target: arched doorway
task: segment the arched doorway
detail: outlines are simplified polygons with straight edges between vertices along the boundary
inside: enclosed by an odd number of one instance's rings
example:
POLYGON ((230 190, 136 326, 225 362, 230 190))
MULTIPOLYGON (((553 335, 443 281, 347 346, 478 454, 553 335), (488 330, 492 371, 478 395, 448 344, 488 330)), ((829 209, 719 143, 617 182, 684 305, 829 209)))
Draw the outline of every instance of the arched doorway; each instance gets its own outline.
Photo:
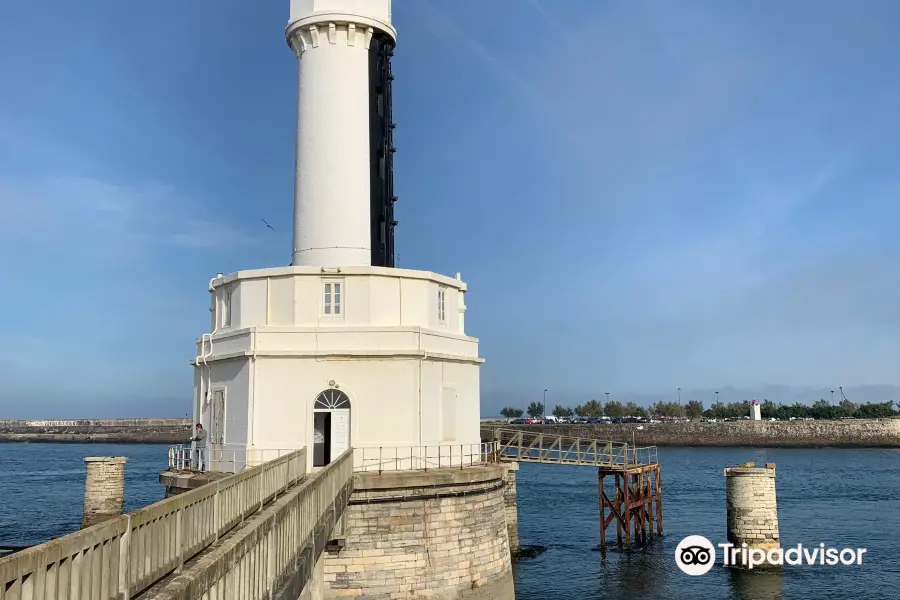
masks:
POLYGON ((320 393, 315 400, 314 411, 313 466, 319 467, 328 465, 333 459, 338 457, 350 447, 350 399, 344 392, 334 389, 329 389, 320 393))

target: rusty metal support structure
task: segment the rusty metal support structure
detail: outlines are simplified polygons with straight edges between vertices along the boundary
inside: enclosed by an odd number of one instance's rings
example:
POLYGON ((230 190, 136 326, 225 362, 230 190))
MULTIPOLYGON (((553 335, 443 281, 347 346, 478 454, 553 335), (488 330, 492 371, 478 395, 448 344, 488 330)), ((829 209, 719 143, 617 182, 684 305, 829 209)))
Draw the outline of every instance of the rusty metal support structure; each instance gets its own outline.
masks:
POLYGON ((615 521, 617 534, 617 544, 631 549, 633 537, 635 544, 641 545, 654 535, 653 528, 654 520, 656 524, 656 535, 663 536, 662 488, 659 463, 652 464, 636 464, 619 467, 598 467, 598 501, 600 512, 600 550, 605 551, 607 544, 606 533, 609 526, 615 521), (612 498, 608 495, 604 484, 607 476, 613 477, 613 490, 612 498))

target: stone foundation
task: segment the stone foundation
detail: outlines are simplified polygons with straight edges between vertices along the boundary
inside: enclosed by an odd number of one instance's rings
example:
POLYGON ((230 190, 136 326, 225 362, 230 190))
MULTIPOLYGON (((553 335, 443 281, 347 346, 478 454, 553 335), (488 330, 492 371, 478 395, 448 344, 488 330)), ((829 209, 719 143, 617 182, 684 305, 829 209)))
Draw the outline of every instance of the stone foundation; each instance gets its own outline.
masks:
POLYGON ((166 471, 160 473, 159 480, 165 487, 165 497, 167 498, 196 489, 214 481, 230 476, 232 473, 214 472, 196 472, 166 471))
POLYGON ((519 549, 517 502, 517 493, 516 484, 519 467, 519 463, 507 463, 502 466, 505 468, 504 479, 505 485, 503 493, 509 543, 512 554, 515 556, 519 549))
POLYGON ((122 514, 124 505, 124 471, 127 457, 85 457, 84 461, 86 465, 86 476, 82 528, 86 528, 96 524, 118 516, 122 514))
POLYGON ((347 511, 345 547, 325 556, 325 598, 402 600, 407 598, 513 600, 514 594, 504 492, 507 469, 504 465, 402 472, 360 473, 355 476, 354 490, 347 511))
MULTIPOLYGON (((780 543, 775 484, 775 465, 771 464, 761 468, 750 463, 746 466, 725 468, 726 481, 727 539, 735 548, 741 548, 745 542, 749 548, 755 548, 767 551, 781 547, 780 543)), ((738 554, 737 567, 745 567, 738 554)), ((772 565, 757 565, 756 569, 772 565)))

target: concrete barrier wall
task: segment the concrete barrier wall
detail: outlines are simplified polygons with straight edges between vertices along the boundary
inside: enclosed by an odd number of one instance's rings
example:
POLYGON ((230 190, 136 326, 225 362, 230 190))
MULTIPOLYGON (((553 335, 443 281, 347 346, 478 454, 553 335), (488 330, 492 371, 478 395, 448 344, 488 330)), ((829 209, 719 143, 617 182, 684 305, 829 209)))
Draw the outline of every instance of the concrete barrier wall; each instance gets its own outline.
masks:
POLYGON ((21 428, 94 427, 168 427, 191 426, 191 418, 167 418, 147 419, 123 419, 101 420, 90 419, 74 420, 0 420, 0 428, 8 428, 17 429, 21 428))
POLYGON ((117 443, 187 443, 193 433, 191 419, 122 419, 118 420, 0 420, 0 442, 66 442, 77 443, 94 442, 117 443))
POLYGON ((900 419, 879 419, 867 420, 850 419, 830 421, 745 421, 725 423, 692 422, 686 423, 561 425, 527 425, 512 426, 498 422, 496 426, 551 434, 600 439, 632 443, 632 433, 637 446, 655 445, 659 446, 784 447, 900 447, 900 419))

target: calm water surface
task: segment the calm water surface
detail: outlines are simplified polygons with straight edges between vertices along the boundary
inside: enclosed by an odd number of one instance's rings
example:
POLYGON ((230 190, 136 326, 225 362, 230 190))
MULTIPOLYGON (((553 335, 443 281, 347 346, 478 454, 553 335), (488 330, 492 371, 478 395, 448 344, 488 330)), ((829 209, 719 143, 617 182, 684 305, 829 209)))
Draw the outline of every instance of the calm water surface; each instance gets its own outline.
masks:
POLYGON ((125 511, 132 511, 162 499, 164 495, 164 488, 158 481, 159 472, 165 469, 168 447, 164 445, 0 443, 0 463, 3 467, 3 476, 0 480, 0 545, 33 545, 79 529, 82 517, 85 476, 84 456, 127 456, 125 511))
POLYGON ((606 558, 590 549, 598 544, 599 521, 596 471, 590 468, 531 464, 522 464, 518 481, 519 530, 521 543, 546 545, 546 553, 516 565, 517 600, 577 599, 680 600, 791 600, 900 599, 900 475, 897 471, 900 450, 783 449, 701 449, 661 448, 665 537, 648 548, 631 552, 608 551, 606 558), (716 544, 726 541, 724 467, 749 461, 776 463, 776 486, 782 547, 803 546, 867 547, 862 566, 786 567, 780 576, 755 572, 740 574, 717 566, 704 576, 692 577, 682 574, 674 562, 674 550, 680 540, 691 534, 703 535, 716 544))
MULTIPOLYGON (((595 470, 585 467, 522 464, 518 481, 519 529, 522 543, 546 545, 546 553, 515 565, 517 600, 585 599, 648 600, 867 600, 900 598, 900 476, 896 472, 900 451, 881 450, 693 449, 660 449, 666 536, 647 548, 630 552, 611 550, 604 557, 597 551, 599 521, 595 470), (787 567, 782 575, 737 574, 718 566, 702 577, 688 577, 680 572, 674 562, 674 548, 685 535, 700 534, 717 543, 725 540, 724 466, 750 461, 778 463, 776 479, 782 546, 824 544, 837 547, 867 547, 863 566, 787 567)), ((0 545, 30 545, 78 529, 83 505, 84 457, 92 455, 126 456, 126 511, 163 499, 158 473, 165 464, 166 446, 156 445, 0 444, 0 460, 5 472, 0 482, 0 545)))

